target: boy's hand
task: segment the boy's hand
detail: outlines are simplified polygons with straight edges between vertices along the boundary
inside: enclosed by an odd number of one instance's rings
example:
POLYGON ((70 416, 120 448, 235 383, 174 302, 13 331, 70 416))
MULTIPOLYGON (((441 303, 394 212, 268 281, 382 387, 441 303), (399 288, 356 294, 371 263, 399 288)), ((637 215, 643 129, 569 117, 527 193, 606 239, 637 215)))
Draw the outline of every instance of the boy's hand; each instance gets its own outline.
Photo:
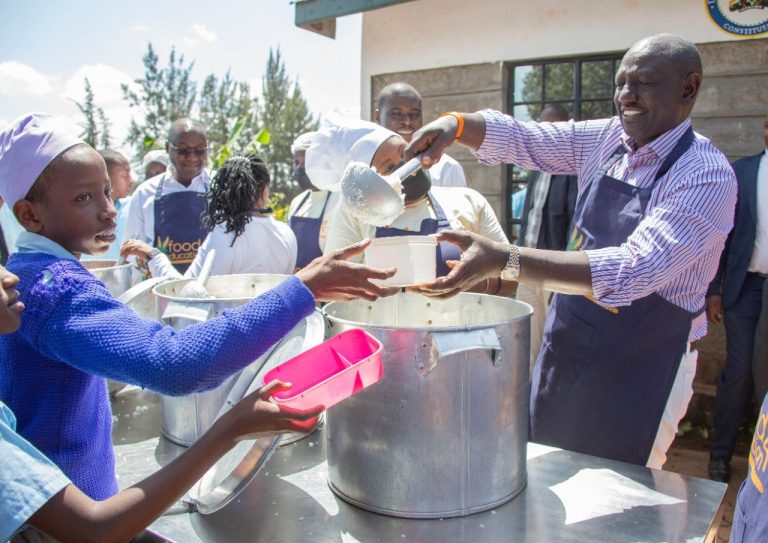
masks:
POLYGON ((349 257, 362 253, 370 243, 370 238, 338 250, 331 254, 317 258, 295 274, 313 293, 317 301, 345 301, 360 298, 372 301, 380 297, 388 296, 401 292, 399 287, 384 287, 373 284, 370 279, 387 279, 396 273, 395 267, 383 270, 369 266, 347 261, 349 257))
POLYGON ((228 412, 219 421, 226 425, 227 432, 237 441, 292 431, 305 433, 311 430, 317 423, 317 418, 324 409, 322 405, 308 410, 297 410, 275 404, 267 400, 271 395, 280 390, 290 388, 290 384, 277 380, 273 381, 242 399, 228 412))

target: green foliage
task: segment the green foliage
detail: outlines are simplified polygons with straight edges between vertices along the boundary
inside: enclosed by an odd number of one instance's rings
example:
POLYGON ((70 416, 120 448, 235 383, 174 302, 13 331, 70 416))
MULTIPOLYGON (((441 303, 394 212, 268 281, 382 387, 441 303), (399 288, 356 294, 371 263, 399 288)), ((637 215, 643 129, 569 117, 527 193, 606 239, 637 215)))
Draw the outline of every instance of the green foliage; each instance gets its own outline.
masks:
POLYGON ((212 74, 208 75, 204 81, 198 103, 199 111, 197 116, 206 128, 209 141, 212 147, 212 156, 216 157, 213 162, 218 166, 226 157, 231 156, 233 149, 245 149, 254 138, 257 125, 256 108, 259 99, 251 96, 250 85, 246 82, 238 82, 233 80, 228 70, 220 81, 212 74), (219 163, 218 159, 221 155, 226 155, 219 163))
POLYGON ((301 191, 292 178, 292 157, 290 147, 294 139, 302 133, 317 129, 318 122, 309 111, 306 101, 302 94, 298 80, 294 83, 288 76, 279 49, 273 52, 271 48, 262 85, 262 98, 258 105, 258 118, 263 128, 269 132, 270 138, 269 145, 264 148, 262 157, 270 168, 271 185, 274 191, 284 193, 289 200, 301 191))
POLYGON ((268 207, 272 208, 274 217, 278 220, 285 222, 287 221, 287 215, 289 207, 289 201, 286 200, 286 195, 281 192, 270 192, 270 196, 268 200, 268 207))
POLYGON ((130 107, 144 109, 144 118, 140 120, 132 119, 126 141, 136 149, 136 158, 139 159, 159 141, 163 140, 172 121, 191 114, 196 101, 196 82, 190 77, 195 62, 185 63, 183 55, 177 55, 173 47, 170 52, 167 67, 160 67, 158 57, 150 42, 146 53, 142 59, 145 70, 144 78, 134 80, 139 89, 134 89, 125 84, 121 86, 124 98, 130 107), (146 144, 151 141, 151 146, 146 144))
POLYGON ((85 77, 85 98, 83 103, 76 102, 77 107, 83 115, 85 119, 81 126, 83 127, 83 131, 79 136, 88 144, 95 148, 109 148, 111 140, 109 130, 110 122, 106 119, 103 108, 96 106, 94 92, 89 80, 85 77))

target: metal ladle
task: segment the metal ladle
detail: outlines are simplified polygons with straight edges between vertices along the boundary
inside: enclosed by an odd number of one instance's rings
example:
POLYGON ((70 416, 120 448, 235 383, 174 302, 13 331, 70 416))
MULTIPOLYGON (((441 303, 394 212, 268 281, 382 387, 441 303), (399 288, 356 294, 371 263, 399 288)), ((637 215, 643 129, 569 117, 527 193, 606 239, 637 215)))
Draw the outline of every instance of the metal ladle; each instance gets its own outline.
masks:
POLYGON ((193 280, 185 285, 180 292, 180 296, 184 298, 208 298, 209 296, 208 292, 205 286, 211 271, 215 259, 216 253, 215 249, 211 249, 207 254, 202 266, 200 274, 193 280))
POLYGON ((364 163, 354 162, 348 165, 342 178, 341 190, 345 203, 351 214, 363 222, 375 226, 386 226, 392 223, 404 210, 403 198, 400 193, 401 185, 421 167, 421 156, 413 158, 398 168, 393 174, 386 176, 381 176, 373 169, 364 163))

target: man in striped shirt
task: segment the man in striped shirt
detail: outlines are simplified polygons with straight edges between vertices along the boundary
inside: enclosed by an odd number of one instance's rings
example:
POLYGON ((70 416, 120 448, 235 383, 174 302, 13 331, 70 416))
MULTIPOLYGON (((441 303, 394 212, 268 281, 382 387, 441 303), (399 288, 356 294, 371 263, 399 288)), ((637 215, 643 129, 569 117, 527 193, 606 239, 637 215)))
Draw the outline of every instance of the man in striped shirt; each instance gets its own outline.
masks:
POLYGON ((525 168, 579 176, 579 194, 568 251, 551 251, 494 243, 469 234, 447 232, 438 238, 455 242, 463 249, 462 260, 448 275, 418 290, 435 297, 448 297, 485 277, 499 276, 557 291, 547 321, 542 348, 533 371, 531 402, 531 439, 571 450, 660 468, 691 396, 696 354, 690 351, 690 342, 705 336, 704 297, 732 223, 736 196, 736 179, 726 157, 705 138, 692 131, 689 117, 700 87, 703 67, 696 45, 677 35, 661 34, 638 41, 625 55, 617 74, 614 100, 618 117, 594 121, 554 123, 521 122, 490 109, 471 114, 449 113, 416 132, 405 155, 424 153, 425 166, 438 159, 443 149, 456 140, 472 149, 480 161, 487 164, 514 163, 525 168))

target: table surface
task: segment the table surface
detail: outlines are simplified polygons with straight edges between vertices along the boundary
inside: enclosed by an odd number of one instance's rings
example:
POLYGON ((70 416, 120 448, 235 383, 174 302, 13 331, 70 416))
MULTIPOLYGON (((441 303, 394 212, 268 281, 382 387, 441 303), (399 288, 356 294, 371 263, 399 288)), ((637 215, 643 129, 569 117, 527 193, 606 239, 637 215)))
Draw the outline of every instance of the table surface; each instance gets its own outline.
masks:
MULTIPOLYGON (((589 456, 529 443, 527 460, 528 484, 516 498, 491 510, 458 518, 422 520, 395 518, 364 511, 337 498, 328 487, 324 437, 321 429, 302 440, 279 448, 248 487, 223 509, 209 515, 181 512, 160 517, 150 529, 177 542, 413 542, 475 543, 508 542, 686 542, 703 541, 728 487, 721 483, 589 456)), ((136 483, 169 462, 185 449, 159 436, 160 406, 156 395, 129 386, 113 399, 113 430, 118 478, 121 489, 136 483)))

